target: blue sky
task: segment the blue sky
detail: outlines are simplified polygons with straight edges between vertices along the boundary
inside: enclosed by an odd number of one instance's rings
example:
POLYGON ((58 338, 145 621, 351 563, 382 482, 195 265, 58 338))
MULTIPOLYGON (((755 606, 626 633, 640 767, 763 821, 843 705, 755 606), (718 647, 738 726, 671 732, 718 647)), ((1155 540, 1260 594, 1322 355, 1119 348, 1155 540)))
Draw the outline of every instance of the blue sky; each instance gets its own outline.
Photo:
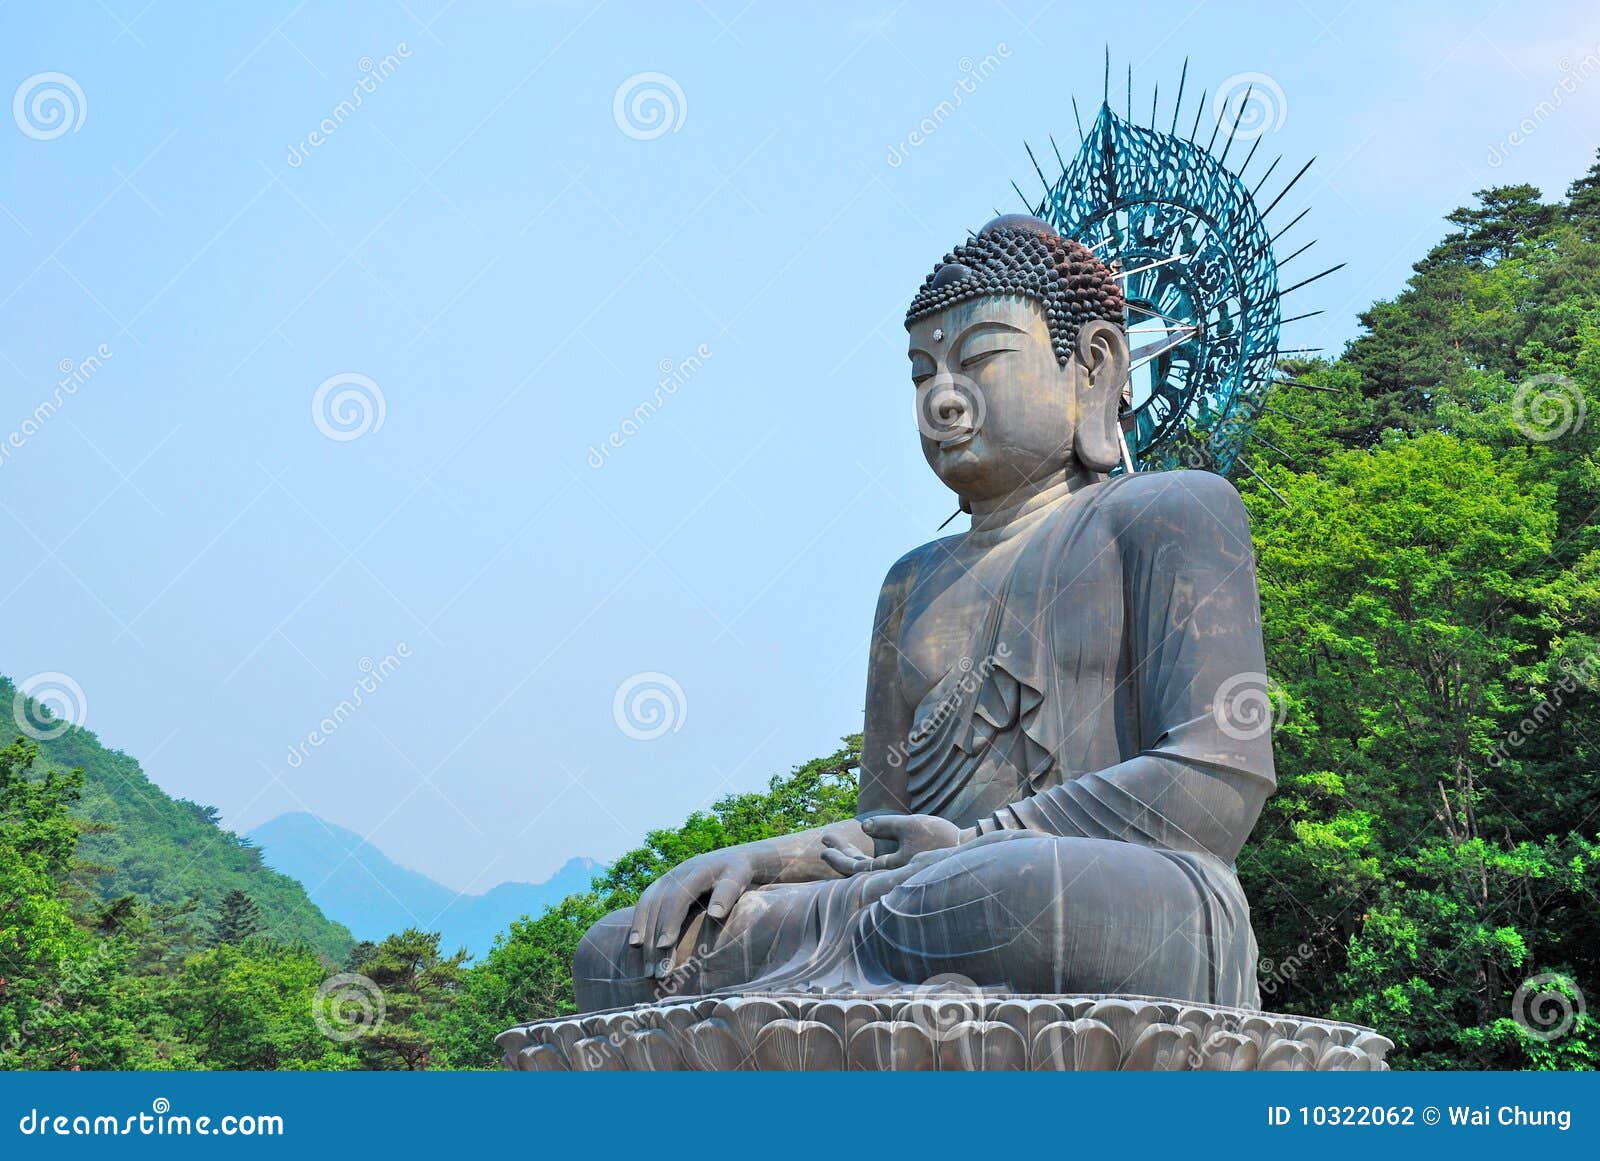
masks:
POLYGON ((0 88, 23 91, 0 127, 0 377, 13 434, 46 399, 60 402, 0 463, 6 578, 0 585, 0 672, 69 676, 86 726, 139 758, 164 790, 217 805, 236 829, 300 808, 361 832, 396 859, 462 889, 546 875, 572 854, 610 858, 656 827, 824 751, 861 722, 866 639, 878 582, 901 552, 929 538, 953 506, 918 454, 900 316, 936 257, 1035 182, 1022 143, 1076 143, 1068 95, 1096 104, 1107 43, 1117 78, 1131 61, 1139 110, 1159 82, 1165 110, 1188 55, 1190 97, 1246 72, 1272 78, 1283 115, 1260 156, 1320 160, 1284 205, 1324 262, 1350 265, 1297 296, 1296 308, 1329 313, 1291 327, 1288 345, 1343 346, 1362 307, 1397 290, 1449 211, 1485 184, 1530 180, 1553 195, 1590 165, 1600 134, 1600 24, 1591 5, 1513 5, 968 3, 861 7, 722 4, 394 3, 199 6, 166 0, 0 7, 0 88), (613 713, 622 687, 665 696, 665 730, 613 713), (908 136, 988 56, 997 63, 919 145, 908 136), (671 108, 658 126, 624 83, 649 72, 671 108), (312 403, 349 392, 374 406, 346 413, 359 438, 312 403), (66 123, 29 100, 40 85, 67 93, 66 123), (360 707, 308 742, 364 678, 360 707), (90 366, 68 394, 59 368, 90 366), (635 431, 622 424, 648 399, 653 411, 635 431))

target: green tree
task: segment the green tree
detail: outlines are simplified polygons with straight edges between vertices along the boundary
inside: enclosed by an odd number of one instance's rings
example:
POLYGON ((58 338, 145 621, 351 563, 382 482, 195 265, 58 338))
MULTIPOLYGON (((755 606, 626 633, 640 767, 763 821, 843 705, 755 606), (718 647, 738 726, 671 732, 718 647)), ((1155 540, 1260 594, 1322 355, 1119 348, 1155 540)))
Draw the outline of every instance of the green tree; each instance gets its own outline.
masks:
POLYGON ((212 927, 212 945, 238 944, 261 932, 264 922, 260 909, 251 897, 241 890, 236 888, 228 892, 222 899, 212 927))
POLYGON ((416 1070, 431 1067, 441 1025, 459 993, 465 949, 444 957, 439 951, 439 934, 410 929, 383 939, 359 965, 359 971, 382 993, 383 1015, 364 1031, 359 1041, 363 1058, 372 1068, 416 1070))

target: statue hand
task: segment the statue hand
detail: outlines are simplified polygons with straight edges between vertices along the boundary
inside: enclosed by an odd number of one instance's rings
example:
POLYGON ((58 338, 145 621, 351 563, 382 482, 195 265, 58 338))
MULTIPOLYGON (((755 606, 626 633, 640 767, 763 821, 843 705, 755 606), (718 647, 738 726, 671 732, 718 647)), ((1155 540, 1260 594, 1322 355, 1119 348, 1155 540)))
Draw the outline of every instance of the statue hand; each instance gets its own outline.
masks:
POLYGON ((761 861, 753 843, 695 855, 662 875, 642 893, 635 908, 634 926, 627 940, 631 946, 659 949, 669 948, 678 940, 691 907, 709 894, 707 913, 712 920, 721 920, 729 913, 741 895, 756 881, 761 861))
POLYGON ((873 871, 897 869, 908 865, 915 856, 927 852, 955 847, 968 836, 956 823, 934 815, 885 815, 863 820, 861 829, 876 841, 879 849, 891 845, 887 853, 872 858, 847 842, 831 834, 824 835, 822 858, 827 865, 842 875, 848 876, 873 871))

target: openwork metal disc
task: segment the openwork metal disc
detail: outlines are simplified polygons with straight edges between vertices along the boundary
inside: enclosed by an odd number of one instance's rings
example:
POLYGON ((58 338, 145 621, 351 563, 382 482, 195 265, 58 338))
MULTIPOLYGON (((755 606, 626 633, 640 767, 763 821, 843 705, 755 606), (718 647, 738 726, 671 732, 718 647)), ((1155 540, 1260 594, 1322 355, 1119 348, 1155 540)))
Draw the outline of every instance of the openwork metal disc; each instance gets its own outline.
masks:
POLYGON ((1126 273, 1127 324, 1133 356, 1130 446, 1140 470, 1178 467, 1205 468, 1227 474, 1247 440, 1273 378, 1279 340, 1280 302, 1271 236, 1244 182, 1207 149, 1180 135, 1134 124, 1116 115, 1107 102, 1035 212, 1064 235, 1078 240, 1126 273))

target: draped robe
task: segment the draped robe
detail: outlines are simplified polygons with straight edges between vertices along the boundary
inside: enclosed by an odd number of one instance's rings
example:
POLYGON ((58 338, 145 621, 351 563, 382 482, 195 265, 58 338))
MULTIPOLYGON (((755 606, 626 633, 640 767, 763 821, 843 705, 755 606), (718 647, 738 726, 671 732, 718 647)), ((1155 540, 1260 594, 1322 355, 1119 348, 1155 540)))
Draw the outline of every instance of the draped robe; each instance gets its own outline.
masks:
MULTIPOLYGON (((1055 503, 1020 536, 960 655, 915 707, 906 739, 863 759, 862 812, 937 814, 976 833, 958 847, 917 855, 907 867, 749 889, 720 924, 697 910, 667 962, 652 964, 625 943, 632 911, 607 916, 584 938, 574 970, 580 1008, 593 1009, 670 994, 826 989, 873 991, 957 975, 979 986, 1031 993, 1112 992, 1257 1007, 1256 948, 1247 906, 1232 865, 1274 783, 1258 597, 1246 515, 1231 484, 1207 472, 1126 475, 1087 486, 1055 503)), ((876 635, 903 671, 896 685, 922 688, 911 671, 932 593, 927 582, 961 545, 958 537, 927 544, 899 561, 886 582, 876 635)), ((868 751, 874 746, 872 715, 882 699, 869 690, 868 751)))

